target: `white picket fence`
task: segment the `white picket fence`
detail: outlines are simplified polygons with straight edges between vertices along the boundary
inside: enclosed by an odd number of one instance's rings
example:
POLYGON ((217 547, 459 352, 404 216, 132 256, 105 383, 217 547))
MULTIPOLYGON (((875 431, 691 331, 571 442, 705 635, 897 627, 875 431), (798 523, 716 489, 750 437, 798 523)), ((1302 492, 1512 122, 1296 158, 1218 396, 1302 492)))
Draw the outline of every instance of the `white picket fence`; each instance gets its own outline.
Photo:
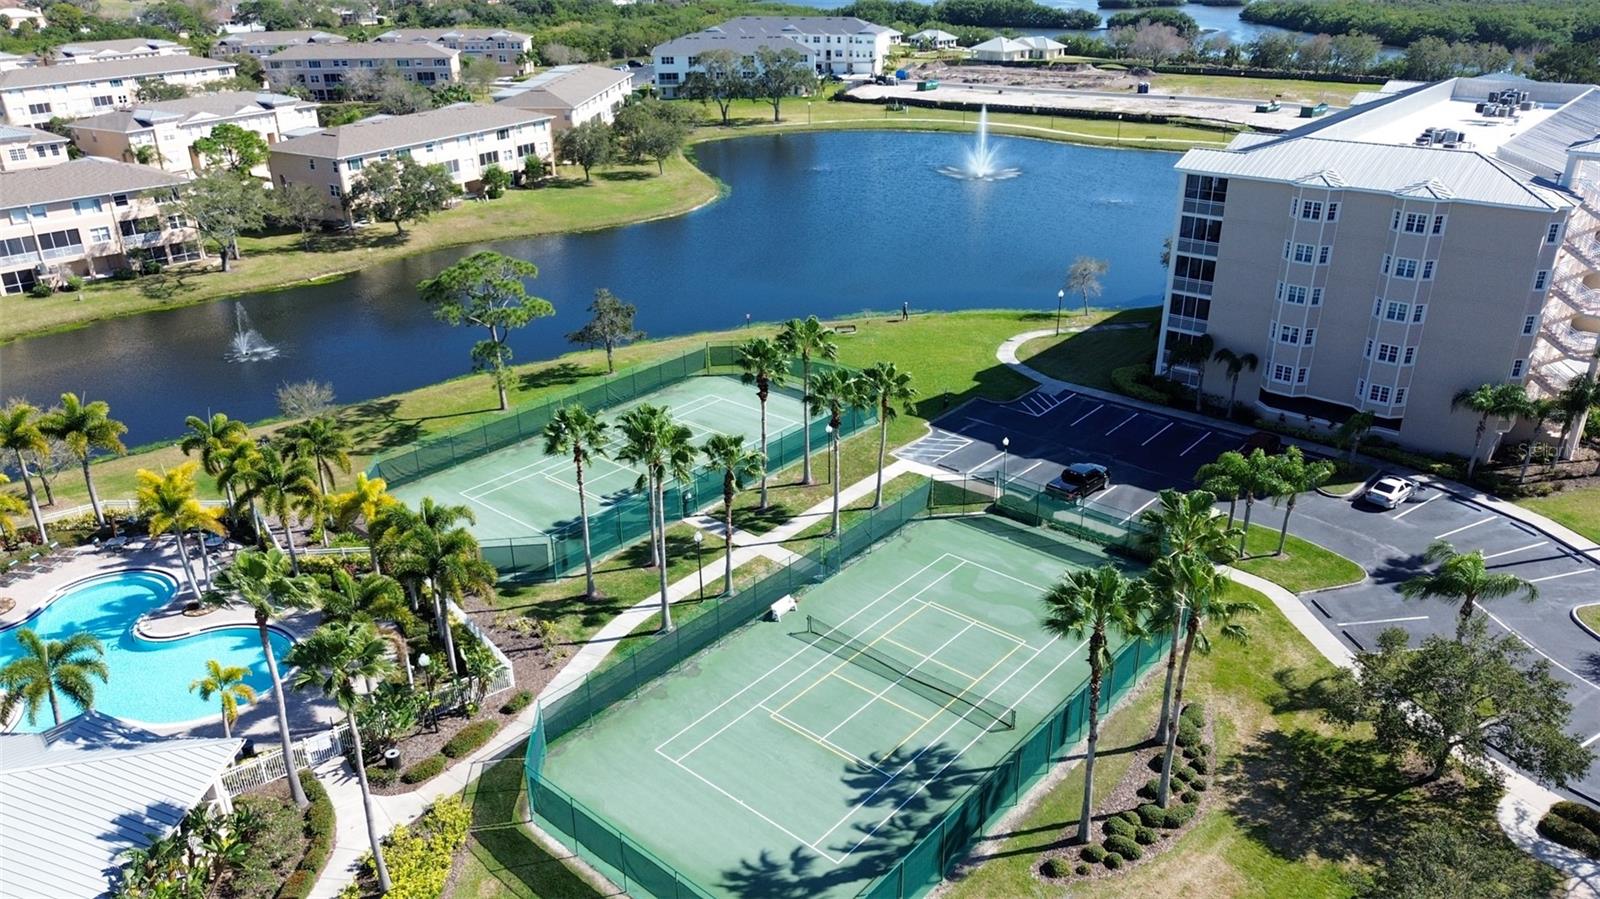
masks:
POLYGON ((486 646, 499 663, 500 667, 491 681, 485 694, 485 699, 515 687, 514 669, 508 657, 466 613, 452 601, 446 599, 447 614, 454 619, 459 620, 470 633, 486 646))
MULTIPOLYGON (((47 524, 53 522, 93 514, 93 506, 88 503, 76 506, 44 512, 41 516, 47 524)), ((116 511, 137 512, 137 501, 125 499, 107 499, 99 502, 103 513, 111 513, 116 511)), ((219 500, 201 500, 202 505, 210 507, 226 507, 226 502, 219 500)))
MULTIPOLYGON (((281 749, 273 748, 267 752, 245 761, 223 773, 222 781, 231 796, 236 796, 283 778, 287 775, 281 749)), ((325 761, 343 754, 345 729, 341 726, 336 726, 325 731, 305 737, 293 744, 295 769, 313 768, 325 761)))

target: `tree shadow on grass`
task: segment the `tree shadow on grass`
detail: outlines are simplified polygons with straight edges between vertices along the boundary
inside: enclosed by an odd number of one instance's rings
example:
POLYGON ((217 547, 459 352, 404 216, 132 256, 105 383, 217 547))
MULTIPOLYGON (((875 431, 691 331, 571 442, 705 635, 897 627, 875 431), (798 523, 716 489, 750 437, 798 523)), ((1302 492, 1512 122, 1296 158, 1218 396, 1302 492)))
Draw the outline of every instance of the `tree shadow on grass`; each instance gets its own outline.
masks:
POLYGON ((518 390, 529 391, 558 386, 565 386, 577 383, 580 379, 604 373, 586 368, 569 361, 543 366, 535 370, 521 374, 518 379, 518 390))
POLYGON ((416 443, 424 437, 423 422, 469 417, 496 411, 495 407, 486 407, 458 412, 411 418, 396 418, 395 413, 400 409, 400 401, 393 399, 381 399, 360 403, 340 411, 337 416, 351 435, 358 452, 370 454, 416 443))
POLYGON ((612 170, 594 173, 595 178, 609 182, 628 182, 648 180, 657 177, 655 173, 640 169, 626 169, 622 170, 612 170))
MULTIPOLYGON (((735 507, 733 518, 735 528, 753 534, 764 534, 792 520, 795 514, 784 506, 777 504, 770 504, 765 510, 754 506, 744 507, 735 507)), ((721 520, 721 512, 720 508, 713 513, 721 520)))
POLYGON ((590 899, 604 895, 575 873, 524 829, 519 809, 524 787, 521 763, 522 752, 519 748, 514 754, 485 768, 477 784, 468 790, 468 798, 471 814, 471 832, 467 851, 487 873, 493 877, 510 896, 545 899, 590 899))

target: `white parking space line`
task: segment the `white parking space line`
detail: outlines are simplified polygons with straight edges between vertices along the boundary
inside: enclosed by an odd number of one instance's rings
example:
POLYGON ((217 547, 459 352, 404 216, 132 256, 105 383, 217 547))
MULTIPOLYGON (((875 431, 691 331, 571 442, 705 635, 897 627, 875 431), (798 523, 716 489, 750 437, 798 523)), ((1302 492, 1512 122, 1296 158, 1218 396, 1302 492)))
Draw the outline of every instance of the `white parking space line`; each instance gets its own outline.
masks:
POLYGON ((1019 479, 1036 468, 1046 463, 1044 459, 1036 462, 1012 476, 1013 479, 1019 479))
POLYGON ((986 466, 1007 455, 1006 451, 1002 450, 1001 452, 997 453, 980 463, 968 469, 968 473, 974 473, 980 471, 986 466))
POLYGON ((1444 539, 1493 520, 1497 517, 1492 515, 1483 518, 1471 523, 1436 535, 1435 540, 1444 539))
POLYGON ((1409 617, 1403 617, 1345 622, 1340 622, 1335 625, 1338 627, 1346 627, 1383 624, 1398 623, 1423 620, 1427 620, 1430 616, 1413 616, 1409 617))
POLYGON ((1141 443, 1141 447, 1147 445, 1173 426, 1173 422, 1169 422, 1141 443))
POLYGON ((1210 436, 1212 432, 1206 431, 1179 454, 1180 457, 1186 455, 1210 436))
POLYGON ((1585 566, 1576 570, 1537 578, 1529 579, 1529 583, 1538 583, 1593 572, 1595 568, 1585 566))
POLYGON ((1102 403, 1097 405, 1092 409, 1085 413, 1077 419, 1071 422, 1069 426, 1076 426, 1099 410, 1103 408, 1106 404, 1102 403))
POLYGON ((1108 436, 1134 420, 1138 417, 1139 413, 1134 413, 1104 434, 1108 436))
POLYGON ((1146 509, 1153 504, 1159 499, 1158 495, 1152 497, 1128 515, 1121 523, 1126 524, 1135 518, 1146 509))
POLYGON ((1483 556, 1485 560, 1497 558, 1540 547, 1548 544, 1550 541, 1541 541, 1524 546, 1483 556))
POLYGON ((1596 734, 1582 741, 1581 745, 1586 748, 1600 739, 1600 734, 1596 734))
POLYGON ((1497 624, 1516 637, 1536 653, 1558 668, 1591 687, 1600 690, 1600 685, 1574 671, 1543 651, 1518 631, 1505 623, 1502 619, 1485 609, 1484 613, 1497 624))
POLYGON ((1418 510, 1437 499, 1444 494, 1436 492, 1435 494, 1422 502, 1394 516, 1395 520, 1400 519, 1418 510))

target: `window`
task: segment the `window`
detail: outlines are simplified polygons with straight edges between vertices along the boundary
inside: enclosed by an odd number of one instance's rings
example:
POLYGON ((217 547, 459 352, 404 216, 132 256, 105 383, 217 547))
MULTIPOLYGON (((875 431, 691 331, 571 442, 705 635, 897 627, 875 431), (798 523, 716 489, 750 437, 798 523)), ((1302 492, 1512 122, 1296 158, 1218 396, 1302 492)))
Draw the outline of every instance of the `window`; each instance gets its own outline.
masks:
POLYGON ((0 293, 19 293, 31 290, 37 282, 32 268, 15 271, 0 273, 0 293))
POLYGON ((1516 359, 1512 364, 1510 377, 1514 379, 1522 377, 1524 366, 1524 359, 1516 359))
POLYGON ((496 139, 501 140, 508 140, 510 137, 510 129, 498 129, 496 132, 496 139))
POLYGON ((112 198, 114 207, 125 208, 129 205, 129 198, 127 194, 115 194, 112 198))
POLYGON ((1389 364, 1393 364, 1399 359, 1399 346, 1385 343, 1378 345, 1377 351, 1377 361, 1389 364))
POLYGON ((1368 399, 1374 402, 1386 404, 1390 401, 1391 395, 1391 389, 1387 386, 1374 384, 1369 388, 1368 395, 1368 399))
POLYGON ((316 163, 314 158, 308 158, 308 170, 316 170, 316 163))
POLYGON ((81 238, 80 233, 76 228, 38 234, 38 243, 41 250, 66 249, 77 247, 81 247, 81 238))
POLYGON ((1313 261, 1315 249, 1312 245, 1306 244, 1295 244, 1293 254, 1293 261, 1297 263, 1304 263, 1308 264, 1313 261))
POLYGON ((1521 333, 1524 336, 1528 336, 1534 333, 1537 323, 1537 315, 1528 315, 1525 318, 1521 333))
POLYGON ((28 110, 29 114, 34 116, 47 115, 52 112, 52 105, 49 103, 36 103, 28 105, 28 110))
MULTIPOLYGON (((1214 244, 1220 240, 1222 221, 1215 219, 1186 215, 1181 218, 1180 225, 1180 242, 1214 244)), ((1180 245, 1181 250, 1190 248, 1180 245)))
POLYGON ((33 237, 25 235, 21 237, 0 240, 0 257, 9 257, 34 254, 37 250, 37 244, 33 237))
POLYGON ((1331 254, 1331 246, 1325 245, 1319 248, 1318 260, 1317 265, 1326 265, 1329 263, 1331 254))
POLYGON ((445 163, 447 170, 453 174, 458 174, 460 171, 460 161, 452 158, 445 163))
POLYGON ((1406 394, 1406 388, 1398 388, 1395 392, 1393 404, 1397 406, 1405 404, 1406 394))
POLYGON ((1431 233, 1434 235, 1439 235, 1443 233, 1445 225, 1446 216, 1441 214, 1433 217, 1431 233))
POLYGON ((347 160, 346 165, 348 171, 353 172, 357 172, 362 170, 364 166, 364 161, 360 158, 354 158, 347 160))
POLYGON ((80 215, 91 213, 98 213, 102 211, 102 202, 97 198, 93 198, 82 200, 74 200, 72 204, 75 214, 80 215))
POLYGON ((1319 287, 1311 289, 1310 296, 1310 304, 1313 306, 1320 306, 1323 292, 1323 288, 1319 287))
POLYGON ((1308 375, 1308 368, 1302 367, 1297 369, 1296 374, 1296 384, 1303 384, 1306 382, 1308 375))
POLYGON ((1284 299, 1286 303, 1297 305, 1306 305, 1308 292, 1306 287, 1297 285, 1285 285, 1284 294, 1284 299))
POLYGON ((1375 345, 1373 340, 1369 338, 1366 342, 1364 354, 1365 358, 1371 359, 1375 345))
POLYGON ((497 163, 499 160, 499 151, 489 151, 478 154, 478 163, 480 167, 497 163))
POLYGON ((26 148, 14 148, 8 151, 9 159, 14 162, 24 161, 27 157, 26 148))
POLYGON ((1304 333, 1302 344, 1306 346, 1310 346, 1314 345, 1316 329, 1312 328, 1307 328, 1304 333))
POLYGON ((113 97, 109 95, 93 97, 93 106, 97 108, 105 107, 109 107, 113 105, 113 97))
POLYGON ((1306 220, 1321 220, 1323 215, 1323 204, 1319 201, 1303 201, 1300 205, 1300 211, 1299 218, 1306 220))
POLYGON ((1553 222, 1548 227, 1545 243, 1550 244, 1557 243, 1561 229, 1561 223, 1557 222, 1553 222))
POLYGON ((1402 322, 1406 321, 1409 312, 1409 308, 1408 304, 1392 301, 1387 303, 1384 316, 1386 320, 1391 321, 1402 322))
POLYGON ((1420 213, 1408 213, 1403 216, 1397 210, 1395 224, 1408 234, 1424 234, 1428 228, 1428 216, 1420 213))
POLYGON ((659 62, 663 65, 675 65, 675 57, 669 56, 662 56, 659 62))
POLYGON ((1416 347, 1412 346, 1408 346, 1404 348, 1401 365, 1409 366, 1414 364, 1416 347))
POLYGON ((1327 212, 1327 221, 1332 222, 1336 222, 1338 218, 1339 206, 1340 204, 1336 202, 1328 203, 1327 212))
POLYGON ((1279 342, 1290 344, 1298 344, 1301 332, 1299 327, 1285 325, 1280 327, 1278 338, 1279 342))
POLYGON ((1220 204, 1225 202, 1229 179, 1211 176, 1187 175, 1185 183, 1185 199, 1220 204))
POLYGON ((90 243, 108 243, 111 239, 111 232, 109 227, 104 226, 96 227, 90 229, 90 243))
POLYGON ((176 230, 188 227, 189 223, 188 217, 180 213, 168 215, 165 220, 166 228, 170 230, 176 230))
POLYGON ((1172 315, 1203 321, 1208 320, 1211 301, 1207 298, 1175 293, 1169 299, 1169 310, 1172 315))
POLYGON ((1421 276, 1422 280, 1432 280, 1435 268, 1436 260, 1425 260, 1423 264, 1421 276))
POLYGON ((537 155, 536 147, 534 143, 526 143, 517 146, 515 152, 517 158, 524 158, 537 155))
POLYGON ((1395 259, 1394 265, 1393 275, 1398 278, 1407 279, 1412 279, 1416 278, 1417 272, 1417 260, 1411 259, 1395 259))
POLYGON ((1280 365, 1274 365, 1273 372, 1273 380, 1283 383, 1292 383, 1294 376, 1294 372, 1292 366, 1280 365))
POLYGON ((1421 323, 1425 316, 1426 304, 1418 304, 1413 307, 1411 319, 1412 323, 1421 323))
POLYGON ((1387 275, 1391 273, 1393 262, 1393 257, 1386 254, 1382 259, 1381 273, 1387 275))
POLYGON ((1548 270, 1539 270, 1536 274, 1534 281, 1534 290, 1539 291, 1544 290, 1547 285, 1549 273, 1548 270))
POLYGON ((337 198, 341 196, 341 187, 337 184, 329 184, 328 188, 330 196, 337 198))
POLYGON ((26 208, 20 207, 8 210, 9 220, 11 224, 22 224, 27 222, 29 216, 26 208))

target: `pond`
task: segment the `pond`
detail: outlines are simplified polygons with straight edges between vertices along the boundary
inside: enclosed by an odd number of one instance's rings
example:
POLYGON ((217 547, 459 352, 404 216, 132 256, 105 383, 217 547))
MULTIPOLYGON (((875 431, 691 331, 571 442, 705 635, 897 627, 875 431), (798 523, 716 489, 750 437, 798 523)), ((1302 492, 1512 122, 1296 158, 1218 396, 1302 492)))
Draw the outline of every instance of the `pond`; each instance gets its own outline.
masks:
POLYGON ((453 248, 377 265, 344 280, 119 319, 0 346, 3 394, 49 405, 64 390, 107 401, 129 427, 130 446, 175 436, 187 415, 218 411, 250 421, 275 414, 275 388, 308 377, 332 383, 339 402, 354 402, 439 381, 470 370, 468 351, 479 333, 437 323, 417 296, 414 285, 468 253, 488 248, 531 260, 541 269, 530 291, 553 302, 558 312, 514 334, 515 361, 547 359, 571 348, 564 336, 582 325, 595 288, 605 287, 639 307, 638 326, 654 337, 816 314, 825 317, 871 310, 988 308, 1052 308, 1067 267, 1078 254, 1110 260, 1102 303, 1113 307, 1159 304, 1165 275, 1158 259, 1176 207, 1176 154, 1086 147, 1014 138, 993 138, 1002 165, 1020 167, 1020 177, 994 182, 955 180, 937 169, 963 160, 971 135, 889 132, 826 132, 753 137, 697 145, 699 164, 729 187, 728 196, 688 215, 609 230, 453 248), (243 363, 224 361, 240 304, 256 329, 282 352, 274 359, 243 363))

